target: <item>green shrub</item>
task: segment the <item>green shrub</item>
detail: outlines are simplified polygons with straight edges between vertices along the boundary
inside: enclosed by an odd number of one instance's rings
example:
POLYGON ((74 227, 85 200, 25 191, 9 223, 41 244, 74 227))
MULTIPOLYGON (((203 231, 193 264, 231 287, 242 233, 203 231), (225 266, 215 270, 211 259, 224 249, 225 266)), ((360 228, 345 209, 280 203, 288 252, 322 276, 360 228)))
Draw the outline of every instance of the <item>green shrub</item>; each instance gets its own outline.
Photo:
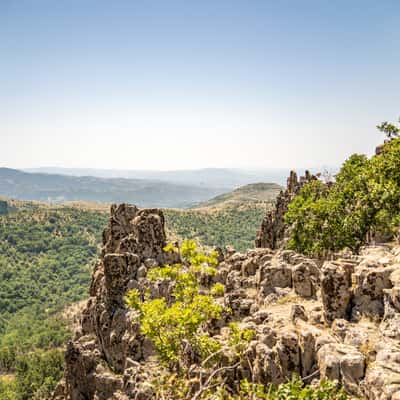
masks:
MULTIPOLYGON (((165 298, 151 299, 145 295, 145 300, 141 300, 141 293, 137 290, 130 290, 126 297, 127 305, 133 309, 137 310, 141 324, 141 332, 152 340, 161 360, 172 369, 180 370, 185 367, 183 359, 185 350, 189 345, 198 357, 205 358, 219 349, 219 344, 208 335, 206 331, 201 329, 207 322, 221 316, 222 308, 210 295, 201 290, 198 279, 199 274, 213 275, 216 271, 217 258, 215 253, 207 254, 198 251, 195 241, 187 241, 182 243, 181 255, 185 263, 152 268, 148 274, 148 278, 154 282, 158 280, 168 280, 173 283, 172 300, 169 304, 165 298)), ((175 248, 168 246, 164 250, 176 252, 175 248)))

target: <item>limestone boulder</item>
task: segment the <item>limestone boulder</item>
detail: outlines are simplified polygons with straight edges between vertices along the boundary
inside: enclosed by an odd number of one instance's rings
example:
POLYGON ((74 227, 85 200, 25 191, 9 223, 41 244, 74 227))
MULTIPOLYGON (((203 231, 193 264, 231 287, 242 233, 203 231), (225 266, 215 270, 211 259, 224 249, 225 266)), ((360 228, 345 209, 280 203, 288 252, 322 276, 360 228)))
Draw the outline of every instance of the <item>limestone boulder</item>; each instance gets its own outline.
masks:
POLYGON ((352 295, 351 290, 351 272, 341 264, 335 264, 327 261, 322 267, 321 290, 321 294, 325 318, 327 322, 331 322, 337 318, 341 318, 348 319, 351 309, 351 303, 350 303, 352 295))
POLYGON ((387 341, 379 344, 376 359, 376 361, 367 369, 365 379, 362 386, 364 396, 370 400, 393 400, 399 397, 400 393, 400 348, 397 342, 387 341))
POLYGON ((346 391, 354 395, 360 395, 361 393, 360 385, 365 375, 366 361, 364 355, 356 349, 354 347, 338 343, 330 343, 322 346, 319 350, 317 354, 318 365, 320 369, 321 379, 325 378, 338 381, 343 385, 346 391))

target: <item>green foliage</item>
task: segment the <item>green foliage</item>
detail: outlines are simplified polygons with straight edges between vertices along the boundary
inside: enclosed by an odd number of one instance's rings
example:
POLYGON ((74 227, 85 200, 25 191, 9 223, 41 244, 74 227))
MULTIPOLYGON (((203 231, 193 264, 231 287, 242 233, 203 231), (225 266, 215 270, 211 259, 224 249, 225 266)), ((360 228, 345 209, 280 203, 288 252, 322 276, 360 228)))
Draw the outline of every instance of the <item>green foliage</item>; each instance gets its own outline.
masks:
POLYGON ((269 204, 264 202, 250 202, 217 208, 185 210, 165 210, 167 229, 178 236, 178 238, 193 239, 205 246, 215 247, 216 246, 223 247, 227 245, 232 245, 239 251, 244 251, 254 247, 254 240, 257 230, 269 204))
POLYGON ((336 383, 327 380, 323 380, 318 387, 305 386, 300 378, 293 376, 292 380, 285 384, 281 385, 275 390, 271 391, 270 397, 266 397, 267 399, 276 400, 346 400, 347 396, 342 389, 339 389, 336 383))
POLYGON ((285 218, 291 229, 291 235, 288 247, 310 255, 322 255, 326 252, 333 252, 344 248, 348 248, 356 252, 366 241, 369 234, 381 237, 389 237, 398 234, 400 218, 400 139, 393 139, 384 145, 381 153, 370 158, 362 155, 352 155, 343 165, 336 177, 335 181, 328 185, 318 181, 313 181, 304 186, 300 192, 289 205, 285 218))
POLYGON ((210 294, 213 296, 218 297, 223 295, 225 291, 225 286, 221 283, 218 282, 213 285, 210 290, 210 294))
POLYGON ((166 252, 173 253, 178 253, 179 251, 179 250, 174 244, 170 242, 171 243, 169 243, 162 249, 166 252))
POLYGON ((0 399, 3 400, 15 400, 16 398, 16 383, 14 378, 12 377, 5 377, 0 376, 0 399))
POLYGON ((238 323, 233 322, 229 324, 229 344, 231 348, 237 356, 240 356, 247 347, 250 342, 255 335, 255 331, 251 329, 240 329, 238 323))
POLYGON ((43 400, 50 399, 55 386, 61 378, 63 374, 63 353, 58 350, 51 350, 49 351, 37 351, 26 355, 22 358, 18 360, 16 368, 16 400, 43 400))
POLYGON ((347 400, 348 398, 344 391, 338 387, 337 383, 327 380, 321 381, 318 386, 314 386, 304 385, 303 381, 298 376, 293 376, 293 378, 288 382, 277 387, 273 387, 272 385, 264 386, 260 384, 252 383, 246 380, 241 380, 240 385, 239 393, 233 396, 227 393, 224 388, 218 392, 217 400, 305 400, 347 400))
POLYGON ((0 312, 2 316, 13 313, 27 306, 39 305, 43 308, 56 308, 61 304, 66 304, 80 300, 85 297, 90 279, 91 261, 97 256, 97 246, 103 226, 107 220, 107 215, 99 213, 70 208, 50 209, 44 208, 36 210, 25 210, 8 215, 0 216, 0 312))
POLYGON ((379 130, 383 133, 390 139, 395 138, 400 136, 400 128, 389 122, 385 121, 386 122, 383 122, 379 125, 377 125, 378 130, 379 130))
POLYGON ((158 280, 169 280, 173 282, 172 301, 168 303, 165 298, 158 298, 141 300, 141 295, 138 290, 130 290, 126 297, 126 304, 138 312, 141 323, 141 332, 152 340, 162 362, 174 369, 178 369, 182 367, 185 349, 189 345, 199 357, 204 358, 218 350, 219 346, 202 328, 208 321, 221 317, 222 307, 214 301, 213 297, 202 290, 197 278, 199 273, 214 273, 217 261, 214 253, 208 254, 201 253, 193 241, 182 242, 181 255, 185 263, 153 268, 148 274, 148 278, 154 282, 158 280))
POLYGON ((0 335, 0 371, 13 371, 17 359, 23 357, 23 355, 35 349, 48 349, 60 347, 67 341, 71 334, 66 325, 66 322, 56 314, 47 314, 41 310, 40 306, 33 306, 21 310, 15 314, 10 318, 2 335, 0 335))
POLYGON ((14 380, 0 382, 0 398, 17 400, 34 399, 46 399, 60 377, 63 361, 61 353, 53 349, 62 347, 71 335, 65 321, 60 316, 60 312, 65 305, 85 298, 89 284, 91 265, 97 255, 97 244, 100 239, 102 230, 107 220, 107 214, 84 210, 77 208, 52 208, 27 205, 20 209, 14 208, 12 213, 0 216, 0 374, 17 374, 14 380))

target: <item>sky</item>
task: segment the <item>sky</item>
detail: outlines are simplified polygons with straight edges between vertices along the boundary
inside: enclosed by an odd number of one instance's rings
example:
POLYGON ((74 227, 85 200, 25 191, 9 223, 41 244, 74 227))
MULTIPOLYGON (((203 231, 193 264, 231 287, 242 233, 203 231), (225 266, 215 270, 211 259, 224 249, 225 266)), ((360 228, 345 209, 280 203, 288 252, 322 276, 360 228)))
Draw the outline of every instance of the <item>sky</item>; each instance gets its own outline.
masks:
POLYGON ((208 167, 298 168, 319 165, 338 165, 353 152, 370 154, 383 138, 374 127, 383 120, 396 121, 400 115, 400 1, 268 0, 159 0, 67 0, 0 0, 0 167, 23 168, 45 166, 128 169, 190 169, 208 167))

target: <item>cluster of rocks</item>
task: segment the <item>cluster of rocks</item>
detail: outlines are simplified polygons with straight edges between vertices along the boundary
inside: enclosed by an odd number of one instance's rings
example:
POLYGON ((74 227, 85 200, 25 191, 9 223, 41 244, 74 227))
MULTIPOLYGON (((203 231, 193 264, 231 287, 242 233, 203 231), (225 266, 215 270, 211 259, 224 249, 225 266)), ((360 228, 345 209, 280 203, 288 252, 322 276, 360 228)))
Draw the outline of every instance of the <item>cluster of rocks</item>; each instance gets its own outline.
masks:
POLYGON ((298 178, 295 171, 291 171, 287 181, 287 187, 285 191, 281 191, 276 200, 274 208, 266 214, 262 222, 261 227, 256 236, 255 243, 255 248, 264 248, 277 249, 281 248, 288 236, 287 227, 284 222, 284 214, 288 211, 288 206, 291 201, 299 192, 302 187, 308 182, 318 178, 306 170, 305 175, 298 178))
MULTIPOLYGON (((245 352, 245 361, 230 372, 235 380, 246 378, 264 384, 281 384, 295 373, 308 382, 324 378, 334 379, 340 382, 349 394, 372 400, 400 400, 400 247, 368 246, 357 256, 343 254, 324 262, 307 258, 292 251, 257 248, 242 254, 230 248, 220 252, 218 272, 207 285, 219 282, 225 284, 225 293, 217 300, 232 311, 210 327, 210 333, 223 344, 227 339, 229 321, 237 321, 242 329, 252 329, 256 333, 245 352)), ((55 399, 81 400, 88 399, 104 400, 151 399, 153 394, 151 383, 151 371, 157 370, 157 362, 151 342, 141 334, 136 312, 127 308, 124 302, 125 293, 132 288, 143 289, 148 270, 154 266, 178 261, 178 255, 163 252, 166 242, 163 213, 158 209, 140 210, 132 205, 112 206, 110 222, 104 233, 101 257, 93 273, 90 296, 81 318, 81 324, 75 338, 67 347, 65 377, 56 390, 55 399)), ((169 296, 168 282, 161 282, 153 289, 153 296, 169 296)))

